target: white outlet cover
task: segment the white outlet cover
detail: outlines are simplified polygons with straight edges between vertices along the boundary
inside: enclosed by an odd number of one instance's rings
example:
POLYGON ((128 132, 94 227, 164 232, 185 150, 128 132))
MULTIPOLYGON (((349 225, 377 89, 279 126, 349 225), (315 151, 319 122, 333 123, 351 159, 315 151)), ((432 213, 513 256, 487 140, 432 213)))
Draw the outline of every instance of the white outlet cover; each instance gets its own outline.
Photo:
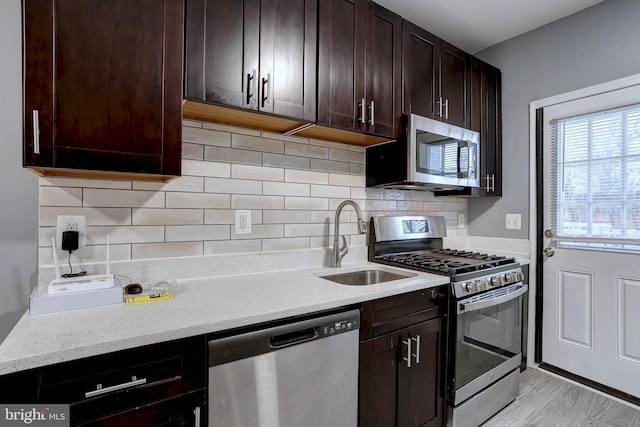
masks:
POLYGON ((462 228, 466 227, 466 221, 465 214, 463 213, 458 213, 458 228, 462 228))
POLYGON ((78 242, 78 247, 80 248, 86 246, 86 216, 82 215, 60 215, 57 217, 56 234, 55 238, 56 242, 56 247, 58 250, 62 250, 61 246, 62 242, 62 232, 67 230, 66 225, 70 223, 76 223, 78 226, 79 237, 78 242))
POLYGON ((235 210, 235 225, 234 230, 236 235, 243 234, 251 234, 251 210, 235 210))

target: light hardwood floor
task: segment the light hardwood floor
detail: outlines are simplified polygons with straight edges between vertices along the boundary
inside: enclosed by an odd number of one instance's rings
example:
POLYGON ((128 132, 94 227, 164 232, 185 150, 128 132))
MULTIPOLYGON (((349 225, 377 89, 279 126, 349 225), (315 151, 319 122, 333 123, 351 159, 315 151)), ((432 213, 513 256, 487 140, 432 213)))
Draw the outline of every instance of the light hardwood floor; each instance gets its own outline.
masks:
POLYGON ((640 411, 547 374, 543 371, 529 368, 521 374, 520 394, 517 399, 485 423, 481 427, 527 427, 531 426, 552 427, 581 427, 585 426, 604 427, 614 426, 621 427, 640 426, 640 411))

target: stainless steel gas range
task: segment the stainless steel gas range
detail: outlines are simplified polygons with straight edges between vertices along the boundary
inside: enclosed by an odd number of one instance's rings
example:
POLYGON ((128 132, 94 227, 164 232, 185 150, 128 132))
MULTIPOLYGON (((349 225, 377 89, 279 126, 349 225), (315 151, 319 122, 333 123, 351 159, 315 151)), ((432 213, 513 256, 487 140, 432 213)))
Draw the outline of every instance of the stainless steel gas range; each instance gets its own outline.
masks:
POLYGON ((451 281, 449 300, 447 343, 446 399, 448 407, 447 425, 458 427, 477 427, 516 398, 519 392, 519 368, 522 358, 522 312, 523 296, 529 288, 522 281, 524 277, 520 264, 513 258, 453 249, 443 249, 443 239, 446 235, 445 219, 438 216, 381 216, 372 218, 372 230, 369 248, 369 260, 373 262, 449 276, 451 281))

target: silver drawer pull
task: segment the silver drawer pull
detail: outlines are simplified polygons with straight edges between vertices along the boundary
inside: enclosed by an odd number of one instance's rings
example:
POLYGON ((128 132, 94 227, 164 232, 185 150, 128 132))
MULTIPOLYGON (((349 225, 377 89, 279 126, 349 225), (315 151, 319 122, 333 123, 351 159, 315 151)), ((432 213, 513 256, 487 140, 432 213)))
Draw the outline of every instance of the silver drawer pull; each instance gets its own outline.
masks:
POLYGON ((93 397, 112 392, 140 385, 146 384, 147 380, 148 379, 144 378, 138 379, 134 376, 130 382, 120 384, 104 388, 103 389, 101 384, 97 384, 96 390, 85 392, 85 398, 93 397))

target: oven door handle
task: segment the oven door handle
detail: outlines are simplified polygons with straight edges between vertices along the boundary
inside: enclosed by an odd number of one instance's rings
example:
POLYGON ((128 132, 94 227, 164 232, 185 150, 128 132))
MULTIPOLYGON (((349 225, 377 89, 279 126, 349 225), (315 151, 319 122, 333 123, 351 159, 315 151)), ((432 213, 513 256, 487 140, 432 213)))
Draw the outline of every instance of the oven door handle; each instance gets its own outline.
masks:
POLYGON ((460 314, 474 311, 501 304, 512 300, 526 293, 528 289, 528 285, 523 284, 523 286, 514 291, 507 294, 486 300, 468 303, 459 303, 458 305, 457 314, 460 314))

